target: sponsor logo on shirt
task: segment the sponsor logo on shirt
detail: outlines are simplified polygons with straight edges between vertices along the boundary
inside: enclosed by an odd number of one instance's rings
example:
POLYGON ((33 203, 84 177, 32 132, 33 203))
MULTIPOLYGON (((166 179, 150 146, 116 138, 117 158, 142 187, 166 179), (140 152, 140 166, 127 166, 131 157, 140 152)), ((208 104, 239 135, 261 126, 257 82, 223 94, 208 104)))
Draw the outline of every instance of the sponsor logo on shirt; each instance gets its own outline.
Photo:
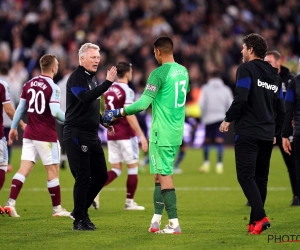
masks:
POLYGON ((130 90, 129 95, 132 100, 134 98, 134 94, 133 91, 131 91, 130 90))
POLYGON ((58 101, 60 100, 60 91, 59 90, 55 90, 54 97, 55 100, 58 101))
POLYGON ((146 86, 146 90, 149 90, 153 92, 156 92, 156 88, 158 88, 156 86, 151 84, 147 84, 146 86))
POLYGON ((278 88, 278 86, 270 84, 266 82, 263 82, 258 79, 258 82, 257 83, 259 87, 261 87, 265 88, 269 90, 273 90, 275 94, 277 92, 278 88))

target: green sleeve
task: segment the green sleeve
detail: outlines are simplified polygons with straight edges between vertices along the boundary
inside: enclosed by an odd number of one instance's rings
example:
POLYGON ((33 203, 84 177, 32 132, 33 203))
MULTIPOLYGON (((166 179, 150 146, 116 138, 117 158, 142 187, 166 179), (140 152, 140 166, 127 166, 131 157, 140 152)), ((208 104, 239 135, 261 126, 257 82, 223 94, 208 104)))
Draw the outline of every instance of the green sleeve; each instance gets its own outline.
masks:
MULTIPOLYGON (((162 85, 161 72, 161 68, 157 68, 152 72, 151 73, 147 80, 147 81, 144 92, 142 93, 153 98, 155 98, 158 92, 162 85)), ((165 78, 167 74, 165 74, 164 78, 165 78)), ((166 67, 162 68, 165 69, 166 67)))
POLYGON ((153 99, 153 98, 147 95, 143 94, 139 100, 128 106, 127 106, 124 108, 126 115, 132 115, 140 112, 148 108, 151 103, 152 103, 153 99))

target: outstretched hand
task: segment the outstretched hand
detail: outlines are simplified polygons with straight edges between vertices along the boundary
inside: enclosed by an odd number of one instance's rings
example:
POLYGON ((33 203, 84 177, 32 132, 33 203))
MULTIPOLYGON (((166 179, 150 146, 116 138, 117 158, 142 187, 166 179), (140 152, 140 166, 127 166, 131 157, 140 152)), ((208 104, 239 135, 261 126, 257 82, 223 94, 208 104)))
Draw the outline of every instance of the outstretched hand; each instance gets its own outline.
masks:
POLYGON ((114 66, 112 66, 110 70, 107 71, 106 80, 108 80, 112 82, 114 82, 117 74, 117 68, 114 66))

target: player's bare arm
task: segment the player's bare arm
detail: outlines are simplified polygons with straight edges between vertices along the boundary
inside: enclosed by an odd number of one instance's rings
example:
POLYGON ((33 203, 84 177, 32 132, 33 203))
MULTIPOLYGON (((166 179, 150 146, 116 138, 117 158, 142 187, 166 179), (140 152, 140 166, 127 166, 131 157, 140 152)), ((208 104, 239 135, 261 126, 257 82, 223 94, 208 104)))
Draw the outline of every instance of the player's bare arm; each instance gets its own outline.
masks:
MULTIPOLYGON (((12 120, 11 130, 10 130, 8 138, 8 145, 11 145, 15 139, 18 140, 18 133, 17 128, 18 124, 22 126, 22 129, 25 129, 26 125, 26 124, 21 121, 21 118, 26 108, 26 100, 22 98, 21 98, 18 106, 15 112, 14 110, 13 112, 12 118, 10 115, 10 117, 12 120)), ((10 107, 8 106, 6 107, 5 109, 5 104, 4 106, 5 112, 8 107, 8 112, 12 112, 10 107)), ((15 110, 13 108, 11 109, 15 110)))
POLYGON ((126 118, 131 127, 132 127, 139 137, 140 137, 142 148, 143 151, 146 152, 148 151, 148 142, 145 136, 140 127, 137 119, 135 115, 129 115, 131 116, 126 116, 126 118))
POLYGON ((19 123, 19 127, 24 131, 27 125, 26 123, 25 123, 21 120, 19 123))
POLYGON ((10 101, 9 103, 5 103, 3 106, 6 113, 9 117, 12 121, 15 113, 15 110, 11 104, 10 101))
MULTIPOLYGON (((11 104, 12 103, 7 103, 3 105, 4 109, 6 113, 9 117, 12 121, 15 113, 15 110, 11 104)), ((20 120, 18 124, 21 129, 24 130, 25 130, 25 128, 27 124, 25 123, 21 120, 20 120)))
POLYGON ((125 107, 127 108, 121 108, 113 110, 107 110, 103 113, 102 118, 103 116, 103 123, 110 125, 112 124, 112 122, 118 118, 120 118, 128 115, 132 115, 140 112, 147 109, 149 107, 153 100, 153 98, 144 94, 143 94, 139 100, 128 106, 125 107))

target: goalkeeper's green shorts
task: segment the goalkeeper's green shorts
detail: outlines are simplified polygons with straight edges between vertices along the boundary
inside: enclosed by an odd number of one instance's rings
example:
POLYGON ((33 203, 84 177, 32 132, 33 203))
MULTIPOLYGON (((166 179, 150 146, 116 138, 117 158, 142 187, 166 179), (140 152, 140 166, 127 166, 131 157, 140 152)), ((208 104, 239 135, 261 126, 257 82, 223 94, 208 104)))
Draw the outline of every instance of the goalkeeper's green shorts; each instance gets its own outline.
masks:
POLYGON ((178 152, 180 145, 172 146, 158 146, 156 143, 150 142, 149 147, 149 154, 150 172, 151 174, 172 175, 173 173, 173 168, 174 160, 178 152))

